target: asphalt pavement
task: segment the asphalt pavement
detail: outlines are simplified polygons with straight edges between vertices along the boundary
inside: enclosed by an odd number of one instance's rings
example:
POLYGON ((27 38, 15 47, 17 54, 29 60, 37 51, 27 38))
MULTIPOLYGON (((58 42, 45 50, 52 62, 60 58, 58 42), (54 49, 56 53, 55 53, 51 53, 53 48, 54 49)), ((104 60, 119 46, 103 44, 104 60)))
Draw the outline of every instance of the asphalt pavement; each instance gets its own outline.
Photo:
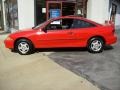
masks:
POLYGON ((107 46, 103 52, 98 54, 92 54, 88 52, 87 51, 85 48, 67 49, 61 49, 51 50, 51 51, 55 52, 51 54, 50 53, 49 58, 57 63, 63 67, 75 73, 76 75, 81 76, 85 78, 91 82, 95 85, 96 85, 102 89, 100 90, 120 90, 120 30, 118 30, 116 31, 118 38, 118 42, 115 44, 111 46, 107 46))

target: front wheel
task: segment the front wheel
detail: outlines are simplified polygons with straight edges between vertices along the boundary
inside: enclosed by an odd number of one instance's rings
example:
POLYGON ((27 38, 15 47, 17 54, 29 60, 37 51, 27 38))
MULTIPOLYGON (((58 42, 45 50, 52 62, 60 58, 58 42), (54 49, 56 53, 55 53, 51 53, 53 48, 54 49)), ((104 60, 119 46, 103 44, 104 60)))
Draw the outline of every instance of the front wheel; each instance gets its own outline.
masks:
POLYGON ((99 53, 103 51, 104 45, 104 41, 100 38, 96 38, 98 37, 94 38, 93 38, 89 40, 88 45, 87 47, 89 52, 94 53, 99 53))
POLYGON ((15 48, 19 54, 23 55, 27 55, 32 53, 33 51, 33 47, 32 43, 28 40, 24 39, 21 39, 17 41, 15 47, 15 48))

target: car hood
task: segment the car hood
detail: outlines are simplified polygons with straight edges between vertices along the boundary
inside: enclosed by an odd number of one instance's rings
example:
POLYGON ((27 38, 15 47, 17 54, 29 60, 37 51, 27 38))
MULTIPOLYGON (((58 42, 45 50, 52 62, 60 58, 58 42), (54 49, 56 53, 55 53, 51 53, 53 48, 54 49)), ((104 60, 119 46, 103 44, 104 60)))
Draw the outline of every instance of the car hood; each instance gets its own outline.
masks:
POLYGON ((25 37, 29 36, 34 33, 38 31, 30 28, 28 29, 20 30, 16 32, 9 35, 11 37, 16 38, 21 37, 25 37))
POLYGON ((12 34, 18 33, 25 32, 33 31, 33 29, 31 28, 26 28, 28 29, 16 30, 18 31, 12 34))

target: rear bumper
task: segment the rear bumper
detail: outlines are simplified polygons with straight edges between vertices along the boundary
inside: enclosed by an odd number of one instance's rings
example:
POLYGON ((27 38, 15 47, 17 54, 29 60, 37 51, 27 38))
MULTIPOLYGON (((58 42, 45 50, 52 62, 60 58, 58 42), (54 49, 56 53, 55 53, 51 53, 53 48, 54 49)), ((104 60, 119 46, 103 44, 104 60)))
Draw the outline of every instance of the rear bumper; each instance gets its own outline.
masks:
POLYGON ((106 44, 106 45, 110 45, 116 43, 117 41, 117 36, 115 35, 113 36, 112 36, 108 38, 107 37, 106 44))

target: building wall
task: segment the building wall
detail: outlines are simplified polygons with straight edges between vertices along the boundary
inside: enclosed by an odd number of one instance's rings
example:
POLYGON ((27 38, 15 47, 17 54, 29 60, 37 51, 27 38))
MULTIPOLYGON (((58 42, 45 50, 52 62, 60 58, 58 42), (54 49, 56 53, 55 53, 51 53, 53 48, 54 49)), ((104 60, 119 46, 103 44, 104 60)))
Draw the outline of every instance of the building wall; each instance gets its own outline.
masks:
POLYGON ((110 0, 110 7, 109 8, 113 7, 112 6, 112 3, 116 5, 117 6, 117 10, 115 18, 115 23, 116 29, 120 29, 120 1, 116 0, 110 0))
POLYGON ((6 0, 2 0, 2 7, 3 11, 2 9, 3 13, 2 11, 3 15, 3 20, 4 22, 3 23, 4 31, 7 31, 6 27, 6 23, 5 14, 5 8, 4 1, 6 0))
POLYGON ((102 23, 102 25, 105 21, 106 20, 110 19, 109 18, 109 0, 88 0, 87 7, 87 18, 97 22, 100 23, 102 23))
MULTIPOLYGON (((110 14, 110 5, 112 0, 88 0, 87 7, 87 18, 102 24, 106 21, 104 20, 109 20, 110 14)), ((35 7, 34 0, 17 0, 18 2, 18 13, 19 25, 19 29, 31 28, 32 27, 36 24, 34 24, 35 20, 35 7)), ((120 19, 119 21, 120 15, 120 3, 113 2, 116 3, 118 7, 116 17, 116 22, 115 20, 116 25, 120 25, 120 19)), ((3 6, 4 22, 4 26, 6 31, 6 24, 5 17, 4 2, 6 0, 2 0, 3 6)))
POLYGON ((1 0, 0 2, 0 6, 1 4, 0 9, 0 24, 1 22, 0 26, 2 30, 4 29, 4 25, 3 16, 3 10, 2 5, 3 7, 2 2, 1 0))
POLYGON ((21 29, 30 28, 34 26, 34 0, 18 0, 18 11, 19 25, 19 29, 21 29))
POLYGON ((1 18, 2 19, 1 15, 3 14, 1 14, 2 12, 1 4, 2 6, 1 2, 2 3, 0 0, 0 30, 2 26, 1 24, 2 24, 1 20, 2 22, 1 18))

